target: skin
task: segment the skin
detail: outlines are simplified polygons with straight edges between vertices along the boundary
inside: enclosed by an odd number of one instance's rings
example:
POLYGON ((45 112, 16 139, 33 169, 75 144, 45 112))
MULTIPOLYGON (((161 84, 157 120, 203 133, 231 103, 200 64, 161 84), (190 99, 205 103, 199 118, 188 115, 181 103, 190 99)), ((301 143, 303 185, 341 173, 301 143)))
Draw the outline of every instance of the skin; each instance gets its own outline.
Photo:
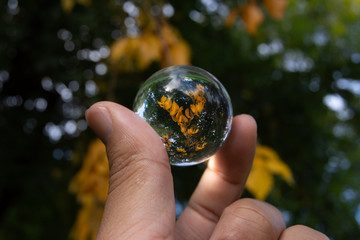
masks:
POLYGON ((189 202, 179 219, 175 222, 175 206, 173 181, 166 151, 158 135, 147 123, 130 110, 120 105, 110 102, 99 102, 90 107, 86 113, 86 118, 89 125, 104 143, 106 147, 110 166, 109 192, 99 230, 97 239, 205 239, 250 239, 254 240, 267 239, 295 240, 316 239, 328 239, 324 234, 302 225, 298 225, 286 228, 282 214, 277 208, 265 202, 252 199, 240 199, 247 177, 251 168, 256 148, 257 129, 255 120, 250 115, 241 115, 234 117, 231 131, 227 140, 224 145, 210 161, 189 202))

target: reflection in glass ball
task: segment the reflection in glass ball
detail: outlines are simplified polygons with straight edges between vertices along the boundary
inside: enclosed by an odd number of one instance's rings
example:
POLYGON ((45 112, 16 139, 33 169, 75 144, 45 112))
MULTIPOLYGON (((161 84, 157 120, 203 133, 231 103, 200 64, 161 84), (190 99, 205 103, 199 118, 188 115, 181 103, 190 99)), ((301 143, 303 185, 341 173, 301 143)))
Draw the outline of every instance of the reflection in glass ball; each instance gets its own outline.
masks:
POLYGON ((181 166, 188 166, 203 162, 212 156, 221 147, 229 133, 231 127, 232 117, 232 108, 229 96, 222 84, 212 75, 206 71, 200 68, 191 66, 173 66, 161 70, 152 75, 143 85, 137 94, 134 104, 134 111, 141 117, 148 122, 159 135, 165 146, 169 156, 170 164, 181 166))

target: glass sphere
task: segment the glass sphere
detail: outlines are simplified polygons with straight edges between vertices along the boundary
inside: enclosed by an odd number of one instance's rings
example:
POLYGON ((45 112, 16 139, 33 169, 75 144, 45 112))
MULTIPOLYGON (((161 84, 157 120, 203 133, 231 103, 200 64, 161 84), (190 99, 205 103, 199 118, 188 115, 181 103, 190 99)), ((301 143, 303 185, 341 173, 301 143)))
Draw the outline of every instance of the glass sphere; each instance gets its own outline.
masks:
POLYGON ((215 154, 217 150, 221 147, 228 135, 231 127, 232 119, 232 108, 230 99, 228 93, 219 81, 211 74, 200 68, 192 66, 172 66, 161 70, 152 75, 143 85, 137 94, 134 104, 134 112, 147 121, 158 134, 166 147, 171 165, 188 166, 203 162, 215 154))

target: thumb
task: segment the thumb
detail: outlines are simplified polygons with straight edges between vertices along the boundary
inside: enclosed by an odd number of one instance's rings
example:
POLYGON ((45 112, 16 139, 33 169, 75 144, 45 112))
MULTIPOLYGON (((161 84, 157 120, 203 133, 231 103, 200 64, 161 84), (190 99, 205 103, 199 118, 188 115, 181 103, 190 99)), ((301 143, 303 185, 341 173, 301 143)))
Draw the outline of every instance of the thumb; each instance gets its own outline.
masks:
POLYGON ((159 137, 153 129, 143 120, 130 110, 120 105, 109 102, 99 102, 90 107, 85 114, 88 124, 103 141, 106 146, 110 169, 109 191, 97 239, 163 239, 171 237, 173 233, 175 220, 173 187, 170 167, 166 151, 159 137))

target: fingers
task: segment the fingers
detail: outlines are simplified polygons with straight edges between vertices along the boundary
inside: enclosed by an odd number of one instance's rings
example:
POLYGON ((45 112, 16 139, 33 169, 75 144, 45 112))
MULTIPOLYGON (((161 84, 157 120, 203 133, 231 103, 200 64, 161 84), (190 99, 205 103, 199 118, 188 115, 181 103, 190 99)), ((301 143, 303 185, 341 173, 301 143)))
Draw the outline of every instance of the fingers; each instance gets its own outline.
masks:
MULTIPOLYGON (((210 239, 225 239, 229 240, 236 239, 248 240, 252 239, 261 240, 277 240, 285 228, 285 223, 281 212, 273 206, 262 201, 251 199, 240 199, 225 209, 210 239)), ((289 238, 290 240, 295 238, 289 238)))
POLYGON ((310 239, 323 240, 328 240, 329 238, 325 235, 322 233, 308 227, 301 225, 296 225, 291 227, 290 227, 284 231, 283 232, 280 237, 279 240, 306 240, 310 239))
POLYGON ((247 115, 241 115, 234 118, 232 128, 228 138, 224 145, 210 162, 202 177, 187 206, 182 214, 179 218, 176 224, 175 234, 178 239, 209 239, 210 236, 220 216, 225 208, 234 201, 239 198, 243 190, 245 182, 251 167, 255 152, 256 144, 256 124, 253 118, 247 115))
POLYGON ((166 151, 158 135, 148 124, 130 110, 117 104, 108 102, 101 102, 94 105, 87 111, 86 116, 89 125, 104 142, 106 146, 110 167, 109 192, 105 207, 101 224, 97 238, 102 239, 164 239, 172 236, 175 222, 174 197, 171 172, 166 151))

